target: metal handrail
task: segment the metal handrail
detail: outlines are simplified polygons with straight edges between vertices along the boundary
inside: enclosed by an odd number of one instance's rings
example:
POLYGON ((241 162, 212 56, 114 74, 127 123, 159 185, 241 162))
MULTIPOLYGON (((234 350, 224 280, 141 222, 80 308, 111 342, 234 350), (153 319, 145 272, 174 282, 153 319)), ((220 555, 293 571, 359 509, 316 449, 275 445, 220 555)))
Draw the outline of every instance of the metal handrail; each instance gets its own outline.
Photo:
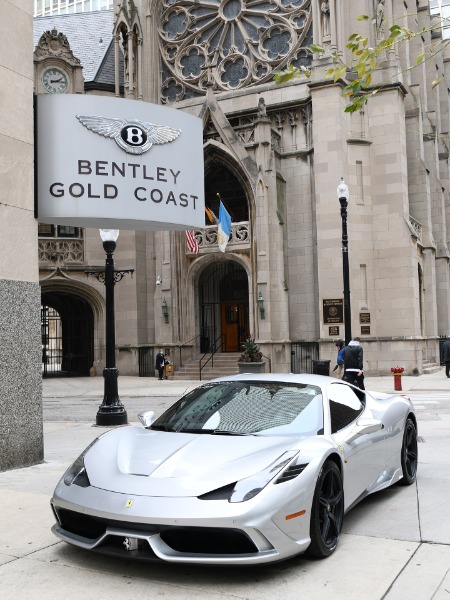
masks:
POLYGON ((205 366, 211 361, 211 366, 214 366, 213 360, 214 354, 218 352, 222 347, 224 343, 225 339, 225 334, 222 334, 216 338, 213 343, 212 348, 211 357, 210 355, 207 361, 202 365, 203 360, 209 353, 207 352, 200 358, 199 363, 199 380, 202 381, 202 371, 205 366), (221 340, 220 344, 217 346, 218 341, 221 340))
POLYGON ((188 344, 189 344, 198 338, 201 337, 201 334, 198 334, 198 335, 178 346, 176 346, 173 348, 173 352, 175 352, 178 348, 179 352, 180 359, 179 363, 179 367, 183 367, 182 360, 182 356, 181 349, 188 344))

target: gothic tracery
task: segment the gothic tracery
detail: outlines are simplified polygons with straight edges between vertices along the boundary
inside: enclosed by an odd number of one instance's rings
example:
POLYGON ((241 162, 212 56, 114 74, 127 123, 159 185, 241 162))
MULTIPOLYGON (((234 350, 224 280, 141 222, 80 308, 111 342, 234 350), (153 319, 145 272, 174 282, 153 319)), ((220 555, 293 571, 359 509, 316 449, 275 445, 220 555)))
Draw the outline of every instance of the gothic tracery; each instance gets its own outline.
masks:
POLYGON ((272 80, 274 70, 290 65, 310 64, 311 56, 307 49, 311 20, 311 0, 198 0, 194 2, 187 0, 163 0, 164 9, 159 30, 161 55, 163 65, 162 98, 164 102, 172 102, 205 93, 207 86, 212 84, 214 90, 234 90, 272 80))

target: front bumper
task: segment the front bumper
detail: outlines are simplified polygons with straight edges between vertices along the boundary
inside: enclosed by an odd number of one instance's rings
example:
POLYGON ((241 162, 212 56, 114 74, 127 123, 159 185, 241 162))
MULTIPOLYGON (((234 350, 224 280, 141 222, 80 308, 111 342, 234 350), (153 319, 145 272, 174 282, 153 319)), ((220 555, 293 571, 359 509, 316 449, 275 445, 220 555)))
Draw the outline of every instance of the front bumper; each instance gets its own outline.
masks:
POLYGON ((52 529, 53 533, 62 540, 82 548, 106 554, 146 560, 161 560, 169 562, 211 564, 255 564, 279 561, 303 552, 310 543, 309 531, 310 511, 299 511, 300 507, 310 504, 311 498, 299 498, 298 492, 294 501, 286 500, 286 488, 281 491, 282 486, 276 486, 272 494, 262 493, 252 500, 244 503, 230 503, 226 500, 206 501, 195 498, 170 498, 139 496, 128 496, 92 487, 82 488, 75 485, 69 486, 60 483, 56 489, 51 503, 57 522, 52 529), (286 514, 303 512, 298 518, 286 520, 286 514))

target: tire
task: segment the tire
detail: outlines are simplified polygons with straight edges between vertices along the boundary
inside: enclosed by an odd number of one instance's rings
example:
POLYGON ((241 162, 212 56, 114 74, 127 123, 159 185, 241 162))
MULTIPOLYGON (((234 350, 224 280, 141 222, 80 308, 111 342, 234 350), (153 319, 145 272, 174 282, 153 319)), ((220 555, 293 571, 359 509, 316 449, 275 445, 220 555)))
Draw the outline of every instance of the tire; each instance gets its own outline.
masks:
POLYGON ((410 485, 414 483, 416 479, 418 459, 417 430, 414 421, 410 418, 408 418, 405 425, 401 454, 402 479, 400 479, 400 484, 405 485, 410 485))
POLYGON ((344 497, 341 473, 337 465, 331 461, 326 461, 323 466, 317 481, 313 499, 311 514, 310 529, 311 542, 306 552, 311 556, 322 558, 330 556, 334 551, 338 544, 343 522, 344 510, 344 497))

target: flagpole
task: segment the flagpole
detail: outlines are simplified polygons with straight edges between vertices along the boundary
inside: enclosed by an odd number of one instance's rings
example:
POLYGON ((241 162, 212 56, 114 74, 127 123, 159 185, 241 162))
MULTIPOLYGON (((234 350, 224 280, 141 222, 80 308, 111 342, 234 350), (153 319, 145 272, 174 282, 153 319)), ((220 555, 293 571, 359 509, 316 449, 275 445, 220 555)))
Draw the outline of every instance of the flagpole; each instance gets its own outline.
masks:
POLYGON ((221 203, 222 203, 225 208, 230 215, 233 221, 235 221, 234 215, 233 214, 229 209, 228 207, 223 200, 220 194, 221 193, 216 193, 216 195, 221 203))

